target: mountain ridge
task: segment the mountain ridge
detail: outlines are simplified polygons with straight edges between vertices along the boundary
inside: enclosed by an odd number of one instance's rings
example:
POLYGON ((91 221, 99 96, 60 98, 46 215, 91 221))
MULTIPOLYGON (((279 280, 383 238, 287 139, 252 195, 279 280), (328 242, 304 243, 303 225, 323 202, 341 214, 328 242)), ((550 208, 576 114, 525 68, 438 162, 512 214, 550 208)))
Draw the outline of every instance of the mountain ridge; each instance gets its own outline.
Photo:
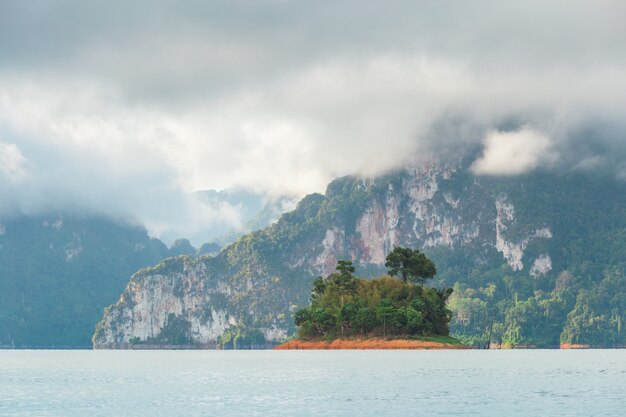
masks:
MULTIPOLYGON (((581 342, 598 328, 573 333, 566 329, 575 327, 577 298, 603 281, 607 266, 623 267, 620 251, 626 244, 622 236, 608 248, 601 238, 626 230, 625 185, 616 179, 576 172, 562 174, 540 171, 516 177, 479 177, 470 172, 465 163, 434 163, 411 167, 372 179, 346 177, 330 182, 325 195, 313 194, 302 199, 295 210, 284 214, 276 224, 238 239, 215 257, 177 258, 136 274, 117 304, 108 308, 94 336, 95 347, 110 347, 135 343, 168 342, 160 334, 170 323, 179 322, 178 337, 188 343, 218 343, 224 331, 235 329, 243 335, 259 331, 267 341, 275 341, 294 333, 292 313, 306 302, 313 277, 331 273, 339 259, 350 259, 357 268, 357 274, 368 277, 382 272, 385 255, 396 245, 419 247, 435 261, 440 272, 434 285, 456 287, 449 304, 455 315, 450 329, 467 343, 478 343, 485 338, 486 323, 493 322, 493 337, 507 344, 534 343, 543 346, 558 346, 560 342, 581 342), (535 324, 544 316, 552 315, 544 327, 535 324), (595 202, 602 200, 605 213, 599 215, 595 202), (573 278, 562 279, 563 273, 573 278)), ((611 320, 600 309, 596 316, 612 324, 623 316, 621 309, 611 320)), ((612 330, 602 331, 612 335, 614 344, 623 336, 612 330)))
POLYGON ((139 268, 155 263, 169 255, 169 249, 158 239, 150 238, 144 228, 99 216, 81 216, 64 213, 56 213, 51 215, 28 216, 18 216, 0 219, 0 265, 0 346, 15 347, 89 346, 89 337, 103 307, 115 300, 126 284, 130 274, 139 268))

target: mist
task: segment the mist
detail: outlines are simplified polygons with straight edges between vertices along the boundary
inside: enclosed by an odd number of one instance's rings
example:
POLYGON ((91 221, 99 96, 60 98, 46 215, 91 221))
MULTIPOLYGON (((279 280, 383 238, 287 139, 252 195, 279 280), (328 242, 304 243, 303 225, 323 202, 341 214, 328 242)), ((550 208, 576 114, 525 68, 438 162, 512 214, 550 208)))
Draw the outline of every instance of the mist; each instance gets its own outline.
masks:
POLYGON ((304 3, 276 0, 256 2, 132 2, 0 2, 0 215, 31 214, 54 210, 93 212, 127 218, 145 225, 154 236, 189 236, 197 230, 226 222, 236 227, 240 220, 234 207, 209 207, 193 197, 196 190, 242 187, 274 196, 296 196, 323 191, 330 179, 347 174, 376 175, 391 169, 435 158, 458 157, 460 152, 478 156, 470 168, 478 175, 517 175, 536 169, 600 171, 626 179, 625 113, 626 103, 626 9, 622 2, 605 0, 591 4, 583 1, 527 2, 514 6, 486 0, 464 4, 447 1, 367 3, 353 1, 304 3))

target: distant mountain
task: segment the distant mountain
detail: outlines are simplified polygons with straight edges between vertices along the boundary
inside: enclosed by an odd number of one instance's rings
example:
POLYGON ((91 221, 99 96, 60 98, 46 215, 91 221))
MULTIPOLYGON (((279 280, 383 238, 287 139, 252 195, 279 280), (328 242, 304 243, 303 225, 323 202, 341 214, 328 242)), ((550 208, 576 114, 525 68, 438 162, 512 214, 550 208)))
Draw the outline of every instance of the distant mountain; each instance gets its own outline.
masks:
POLYGON ((250 231, 267 226, 287 209, 290 200, 286 197, 270 198, 262 194, 239 189, 231 189, 223 191, 205 191, 198 194, 202 201, 218 210, 226 205, 243 223, 234 230, 232 224, 225 223, 206 233, 219 242, 207 242, 197 249, 185 238, 176 239, 169 248, 161 241, 149 237, 145 229, 121 223, 104 217, 71 215, 66 213, 37 216, 22 216, 0 219, 0 346, 89 346, 94 327, 100 318, 104 307, 116 301, 128 282, 129 277, 140 268, 155 264, 168 257, 182 255, 193 256, 218 254, 223 242, 229 242, 250 231))
POLYGON ((198 251, 195 247, 192 246, 188 239, 180 238, 175 240, 172 244, 169 249, 169 256, 178 256, 182 255, 195 256, 198 251))
POLYGON ((202 231, 204 241, 211 242, 223 247, 249 232, 267 227, 274 222, 285 212, 294 208, 297 200, 289 196, 271 196, 264 193, 252 191, 242 188, 235 187, 218 191, 214 190, 197 191, 195 194, 198 199, 217 213, 231 213, 231 218, 227 221, 218 222, 212 227, 202 231))
POLYGON ((60 214, 45 216, 0 219, 0 346, 88 346, 93 329, 105 306, 115 301, 127 283, 130 275, 138 269, 153 264, 170 255, 168 248, 159 240, 150 238, 143 228, 124 224, 101 217, 84 217, 60 214))
POLYGON ((196 252, 198 256, 215 255, 220 251, 221 247, 220 245, 216 243, 210 242, 211 243, 206 243, 202 245, 198 248, 196 252))
POLYGON ((96 348, 134 343, 173 344, 177 343, 216 344, 226 335, 262 332, 265 340, 277 340, 294 332, 292 312, 307 303, 313 277, 332 273, 338 259, 352 259, 360 276, 372 276, 383 271, 385 256, 396 244, 423 249, 436 263, 439 272, 433 285, 455 287, 449 305, 453 315, 451 332, 468 343, 483 344, 491 333, 492 342, 517 345, 556 346, 562 343, 610 346, 626 344, 623 326, 626 286, 623 271, 626 261, 626 183, 610 177, 578 172, 558 173, 542 171, 514 177, 490 177, 473 175, 464 162, 413 167, 374 179, 347 177, 332 181, 324 195, 310 194, 272 226, 240 238, 213 258, 173 258, 135 274, 117 303, 107 309, 93 336, 96 348))

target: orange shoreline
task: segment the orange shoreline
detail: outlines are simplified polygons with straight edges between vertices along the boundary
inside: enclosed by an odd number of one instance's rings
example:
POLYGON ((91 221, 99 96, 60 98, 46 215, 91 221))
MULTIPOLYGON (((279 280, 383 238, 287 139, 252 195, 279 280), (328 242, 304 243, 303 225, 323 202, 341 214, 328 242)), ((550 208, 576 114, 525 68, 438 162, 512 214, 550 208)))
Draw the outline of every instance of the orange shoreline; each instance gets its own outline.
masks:
POLYGON ((384 350, 398 349, 413 350, 438 350, 467 349, 466 346, 438 342, 428 341, 397 339, 398 340, 372 339, 357 339, 353 340, 349 339, 338 339, 330 341, 308 341, 295 339, 284 343, 275 347, 274 350, 365 350, 370 349, 375 350, 379 349, 384 350))
POLYGON ((588 344, 575 344, 563 343, 560 345, 560 349, 590 349, 592 346, 588 344))

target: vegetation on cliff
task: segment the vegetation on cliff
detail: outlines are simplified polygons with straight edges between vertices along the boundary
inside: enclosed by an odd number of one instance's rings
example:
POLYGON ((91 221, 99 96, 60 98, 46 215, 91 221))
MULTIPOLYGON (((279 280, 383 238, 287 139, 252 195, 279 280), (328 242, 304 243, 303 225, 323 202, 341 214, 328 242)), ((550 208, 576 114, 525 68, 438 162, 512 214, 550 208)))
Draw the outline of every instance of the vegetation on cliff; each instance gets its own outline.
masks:
POLYGON ((438 335, 447 336, 449 332, 450 311, 446 308, 446 302, 453 290, 428 288, 421 285, 424 279, 434 276, 435 268, 433 263, 421 253, 407 248, 396 247, 387 257, 391 275, 400 274, 401 280, 390 276, 383 276, 373 279, 359 279, 352 275, 355 270, 350 261, 338 261, 337 272, 325 278, 320 277, 315 280, 311 296, 311 306, 298 310, 295 314, 295 322, 298 327, 298 337, 302 339, 315 338, 332 339, 340 337, 394 337, 438 335))
POLYGON ((24 216, 0 220, 0 346, 89 346, 95 324, 101 316, 103 308, 116 300, 128 282, 128 277, 140 268, 157 263, 169 254, 168 249, 160 240, 150 238, 145 229, 100 217, 87 217, 57 214, 53 216, 24 216))
MULTIPOLYGON (((384 257, 391 243, 424 248, 425 255, 438 265, 431 287, 454 288, 446 306, 451 310, 450 333, 467 344, 484 345, 489 337, 495 344, 557 347, 562 343, 617 346, 626 344, 624 331, 626 282, 624 255, 626 248, 626 182, 604 175, 579 172, 560 173, 540 171, 513 177, 478 177, 463 167, 403 170, 373 179, 347 177, 332 181, 324 195, 314 194, 304 198, 297 207, 268 228, 246 235, 213 258, 202 259, 203 267, 197 278, 207 289, 222 287, 225 293, 212 295, 207 304, 251 328, 272 332, 276 340, 295 333, 294 313, 309 303, 310 288, 317 274, 326 274, 338 259, 351 259, 359 277, 377 277, 384 272, 384 257)), ((349 297, 344 295, 344 305, 349 304, 349 297)))
POLYGON ((561 344, 584 344, 607 347, 626 346, 626 337, 622 327, 626 318, 626 279, 623 253, 626 247, 626 192, 624 182, 601 175, 571 173, 558 175, 539 172, 519 177, 483 179, 483 186, 497 196, 506 194, 508 200, 515 208, 515 217, 504 232, 510 242, 520 242, 537 227, 550 227, 551 238, 530 240, 523 251, 524 269, 517 270, 502 262, 501 254, 476 251, 473 255, 466 250, 440 248, 428 253, 436 260, 445 258, 445 262, 437 262, 441 270, 438 276, 455 289, 448 305, 453 313, 451 333, 466 343, 478 345, 485 342, 491 332, 491 342, 509 345, 533 345, 537 347, 557 347, 561 344), (533 261, 543 254, 549 254, 549 269, 533 271, 533 261))
POLYGON ((218 339, 218 345, 223 349, 233 349, 262 348, 266 347, 267 343, 262 332, 256 329, 243 325, 234 326, 225 330, 223 334, 218 339))

